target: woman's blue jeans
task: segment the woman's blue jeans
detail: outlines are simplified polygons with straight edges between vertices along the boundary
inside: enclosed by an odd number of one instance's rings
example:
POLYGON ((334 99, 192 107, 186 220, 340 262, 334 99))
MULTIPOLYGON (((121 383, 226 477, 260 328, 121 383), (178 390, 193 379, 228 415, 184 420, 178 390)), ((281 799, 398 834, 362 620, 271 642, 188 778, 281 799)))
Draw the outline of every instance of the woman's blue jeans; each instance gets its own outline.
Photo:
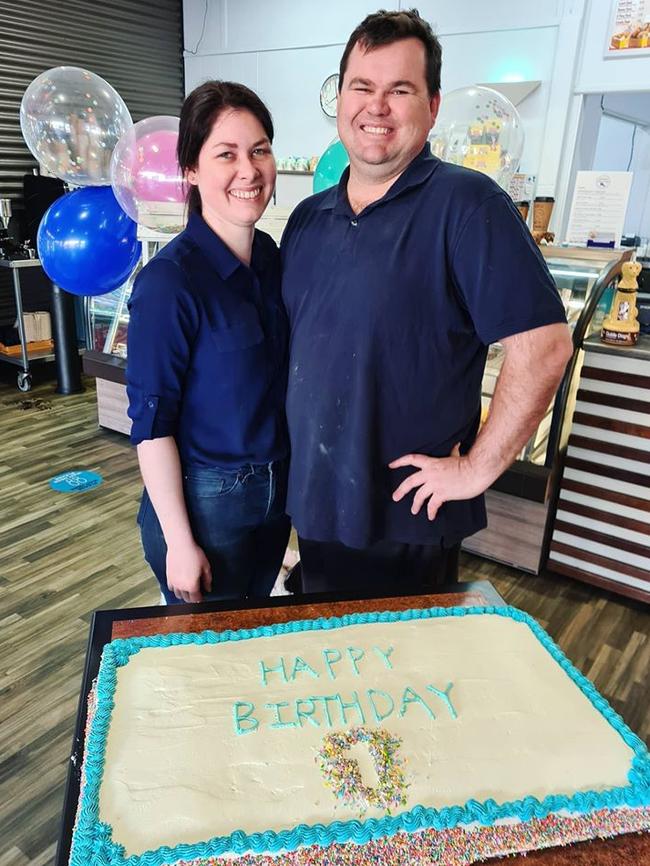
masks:
MULTIPOLYGON (((277 461, 269 464, 249 465, 233 470, 188 466, 183 469, 184 497, 195 541, 204 551, 212 569, 212 591, 204 596, 204 600, 268 597, 280 570, 290 531, 290 521, 285 511, 288 461, 277 461)), ((168 604, 180 602, 167 588, 166 569, 167 546, 155 511, 145 489, 138 516, 145 558, 152 569, 168 604)))

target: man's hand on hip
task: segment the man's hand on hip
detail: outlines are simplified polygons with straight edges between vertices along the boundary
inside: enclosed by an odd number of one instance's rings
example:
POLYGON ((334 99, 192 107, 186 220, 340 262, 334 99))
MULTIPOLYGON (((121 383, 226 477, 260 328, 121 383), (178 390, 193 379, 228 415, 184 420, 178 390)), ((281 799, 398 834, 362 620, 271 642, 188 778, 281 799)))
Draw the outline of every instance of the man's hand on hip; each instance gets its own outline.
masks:
POLYGON ((413 489, 418 488, 413 498, 412 513, 417 514, 428 498, 427 513, 430 520, 434 519, 440 506, 446 501, 470 499, 482 493, 510 466, 535 430, 547 410, 573 352, 571 336, 566 323, 556 323, 516 334, 500 339, 506 354, 493 395, 487 420, 481 428, 469 454, 461 456, 456 445, 448 458, 434 458, 419 454, 408 454, 389 464, 390 468, 413 466, 419 470, 402 482, 393 495, 393 500, 397 502, 413 489))
POLYGON ((427 500, 427 515, 430 521, 434 520, 441 505, 446 501, 471 499, 484 491, 488 485, 483 486, 480 479, 473 470, 469 456, 461 456, 458 443, 448 457, 436 458, 420 454, 408 454, 390 463, 389 468, 394 469, 411 466, 416 467, 417 471, 405 479, 395 491, 392 497, 395 502, 402 500, 408 493, 417 488, 411 508, 412 514, 417 515, 427 500))

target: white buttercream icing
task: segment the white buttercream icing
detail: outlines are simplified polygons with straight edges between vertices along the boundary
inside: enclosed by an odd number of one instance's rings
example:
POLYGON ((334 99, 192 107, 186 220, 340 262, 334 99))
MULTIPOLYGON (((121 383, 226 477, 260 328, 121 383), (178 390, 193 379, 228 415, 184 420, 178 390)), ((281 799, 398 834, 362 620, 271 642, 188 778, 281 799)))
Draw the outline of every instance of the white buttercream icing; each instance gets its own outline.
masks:
MULTIPOLYGON (((345 724, 337 700, 327 702, 332 724, 328 726, 324 701, 313 703, 317 728, 304 716, 297 727, 272 728, 277 713, 263 705, 288 701, 279 719, 296 722, 295 700, 339 694, 348 703, 357 691, 367 727, 381 727, 402 740, 400 751, 408 784, 406 811, 418 804, 439 808, 492 798, 500 803, 531 795, 537 798, 626 785, 633 752, 522 622, 488 615, 357 625, 225 643, 142 649, 119 670, 100 795, 100 819, 113 827, 113 840, 125 846, 127 856, 166 845, 192 843, 240 830, 250 833, 361 817, 326 788, 315 758, 326 734, 362 723, 357 709, 348 710, 345 724), (388 693, 394 701, 393 713, 377 724, 366 690, 388 693), (238 735, 233 705, 239 701, 258 723, 256 730, 238 735), (279 666, 282 658, 288 683, 280 672, 267 672, 264 686, 260 662, 268 669, 279 666), (401 704, 407 686, 424 700, 401 704), (448 695, 448 701, 427 686, 448 695)), ((387 699, 374 697, 382 713, 390 706, 387 699)), ((371 764, 361 765, 364 779, 372 778, 371 764)), ((384 813, 370 808, 364 817, 379 817, 384 813)))

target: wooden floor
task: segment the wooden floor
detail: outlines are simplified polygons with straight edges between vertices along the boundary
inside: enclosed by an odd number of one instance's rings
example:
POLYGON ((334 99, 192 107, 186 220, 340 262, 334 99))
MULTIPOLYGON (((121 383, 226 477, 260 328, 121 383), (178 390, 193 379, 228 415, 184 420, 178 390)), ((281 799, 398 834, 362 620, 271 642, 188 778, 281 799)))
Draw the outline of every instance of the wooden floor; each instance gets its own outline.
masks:
MULTIPOLYGON (((0 866, 45 866, 53 861, 90 619, 93 609, 157 603, 158 594, 142 558, 134 520, 140 488, 135 456, 124 437, 97 429, 92 382, 83 394, 65 397, 55 395, 53 385, 45 383, 25 396, 16 390, 8 375, 0 387, 0 866), (69 469, 90 469, 103 475, 103 485, 88 493, 58 494, 48 488, 48 478, 69 469)), ((648 671, 650 667, 650 613, 641 606, 559 577, 535 577, 465 555, 462 564, 464 579, 489 579, 506 600, 536 617, 583 672, 591 678, 633 729, 648 741, 650 734, 648 671)))

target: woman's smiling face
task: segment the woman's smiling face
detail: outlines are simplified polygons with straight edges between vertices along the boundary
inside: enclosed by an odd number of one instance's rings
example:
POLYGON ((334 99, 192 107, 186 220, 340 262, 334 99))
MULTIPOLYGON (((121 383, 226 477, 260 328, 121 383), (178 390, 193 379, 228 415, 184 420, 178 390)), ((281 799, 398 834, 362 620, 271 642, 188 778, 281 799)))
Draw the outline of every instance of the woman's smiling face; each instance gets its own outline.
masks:
POLYGON ((201 198, 203 216, 216 230, 221 223, 244 227, 254 225, 263 213, 273 193, 276 177, 276 168, 270 142, 259 120, 249 110, 228 108, 220 113, 201 149, 196 166, 187 172, 187 182, 198 187, 201 198))

